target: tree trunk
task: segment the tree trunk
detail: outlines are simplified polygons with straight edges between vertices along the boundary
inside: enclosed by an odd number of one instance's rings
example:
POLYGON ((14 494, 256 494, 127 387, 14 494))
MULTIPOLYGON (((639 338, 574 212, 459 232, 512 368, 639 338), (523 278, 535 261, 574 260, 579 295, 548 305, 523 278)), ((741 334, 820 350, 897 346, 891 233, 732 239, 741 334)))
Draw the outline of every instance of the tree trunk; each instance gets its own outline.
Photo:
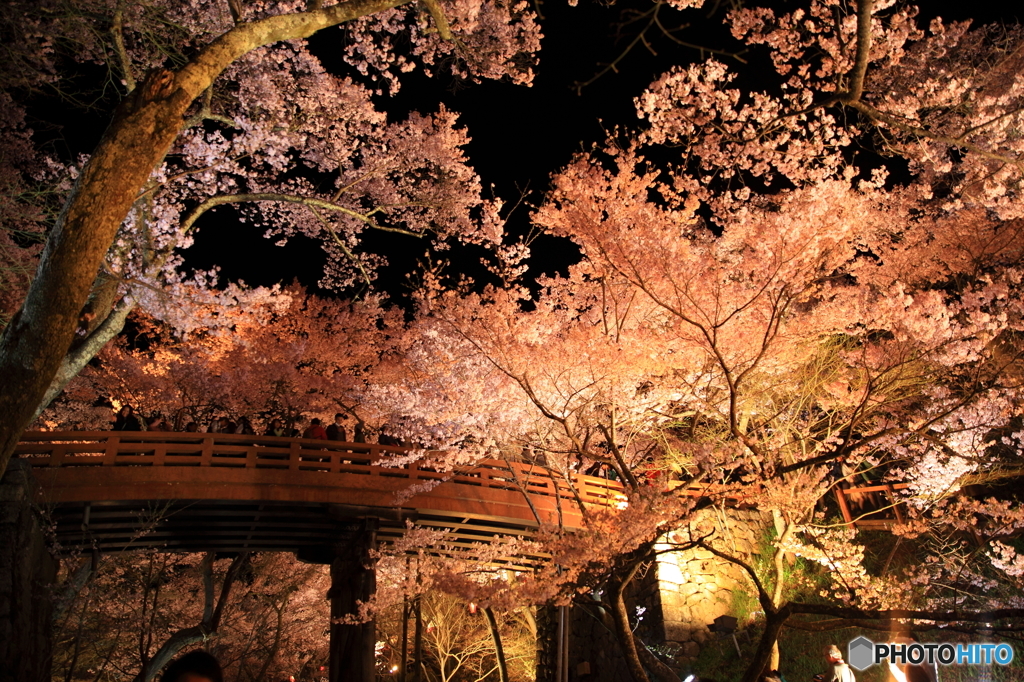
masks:
POLYGON ((762 675, 769 666, 773 650, 777 645, 778 638, 784 625, 790 614, 788 607, 784 607, 780 611, 772 613, 766 613, 766 625, 757 649, 751 662, 744 674, 741 682, 759 682, 762 675))
POLYGON ((423 633, 422 610, 422 600, 420 596, 416 596, 414 603, 415 624, 414 631, 414 666, 413 682, 421 682, 426 679, 423 655, 423 633))
POLYGON ((18 462, 0 482, 0 682, 48 682, 51 678, 52 654, 52 615, 53 603, 51 590, 57 574, 57 564, 46 549, 45 525, 33 502, 38 491, 28 462, 18 462))
POLYGON ((375 536, 372 525, 367 520, 367 527, 350 543, 341 545, 331 564, 331 587, 329 593, 331 608, 329 674, 329 682, 375 682, 375 622, 371 619, 365 622, 346 622, 347 618, 357 615, 360 603, 368 603, 372 598, 376 589, 375 563, 369 553, 375 543, 375 536))
POLYGON ((629 624, 628 613, 625 606, 624 595, 625 589, 631 581, 639 564, 632 567, 624 578, 620 579, 613 578, 609 586, 611 611, 614 631, 622 648, 627 667, 635 682, 650 682, 643 668, 635 639, 629 624))
POLYGON ((509 682, 507 667, 502 643, 497 622, 492 609, 484 606, 483 610, 491 637, 494 645, 497 665, 498 669, 500 682, 509 682))
POLYGON ((4 471, 20 436, 31 421, 73 341, 80 317, 103 259, 142 188, 177 137, 189 107, 233 61, 258 47, 284 40, 304 38, 324 28, 403 4, 410 0, 349 0, 326 8, 241 23, 212 42, 178 72, 155 70, 117 109, 110 125, 79 177, 50 234, 25 300, 0 337, 0 374, 4 379, 0 400, 0 476, 4 471))
MULTIPOLYGON (((779 546, 776 550, 774 557, 775 583, 771 600, 773 607, 777 609, 781 608, 784 593, 785 565, 791 562, 791 558, 783 549, 792 535, 794 526, 778 510, 773 510, 773 515, 779 538, 779 546)), ((770 670, 779 670, 780 658, 780 652, 777 637, 770 652, 768 666, 770 670)))

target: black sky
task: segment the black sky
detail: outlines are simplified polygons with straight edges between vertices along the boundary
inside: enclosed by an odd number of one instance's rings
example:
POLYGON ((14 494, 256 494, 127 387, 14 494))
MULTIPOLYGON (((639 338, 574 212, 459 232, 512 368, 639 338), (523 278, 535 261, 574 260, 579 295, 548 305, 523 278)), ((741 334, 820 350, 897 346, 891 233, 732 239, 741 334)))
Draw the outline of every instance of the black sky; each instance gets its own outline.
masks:
MULTIPOLYGON (((650 50, 639 44, 611 71, 580 90, 575 84, 588 80, 619 55, 645 22, 621 23, 652 8, 651 0, 621 0, 612 6, 585 2, 572 9, 562 0, 550 0, 540 5, 544 37, 534 86, 528 88, 503 82, 461 83, 444 74, 429 79, 418 73, 410 74, 397 96, 379 98, 377 104, 396 120, 412 111, 435 112, 441 103, 459 113, 472 138, 466 152, 484 184, 511 205, 528 189, 528 199, 538 200, 553 173, 566 165, 575 153, 603 140, 610 129, 637 124, 633 99, 669 67, 699 61, 708 55, 696 49, 675 44, 655 31, 648 32, 650 50)), ((284 250, 242 225, 206 225, 200 230, 195 246, 186 253, 188 266, 204 269, 216 263, 228 279, 243 279, 251 285, 267 285, 296 279, 315 290, 324 259, 316 242, 295 238, 284 250)), ((682 41, 728 51, 743 49, 729 34, 724 22, 728 2, 710 1, 706 9, 680 13, 663 7, 660 16, 667 27, 688 26, 674 35, 682 41)), ((414 268, 423 251, 420 242, 368 236, 368 248, 385 252, 394 265, 382 273, 382 281, 394 294, 402 291, 405 274, 414 268)), ((927 0, 921 3, 924 22, 936 14, 947 20, 974 18, 976 22, 1014 21, 1016 12, 1000 3, 969 3, 927 0)), ((549 272, 562 269, 574 258, 571 247, 548 237, 535 242, 533 264, 537 271, 549 272)), ((742 71, 748 83, 755 85, 762 69, 768 68, 766 52, 755 50, 743 55, 751 64, 745 66, 727 56, 718 58, 742 71)), ((328 33, 310 41, 314 51, 322 54, 329 69, 332 38, 328 33)), ((511 230, 524 233, 529 229, 528 208, 520 208, 510 219, 511 230)), ((798 4, 779 0, 773 3, 782 12, 798 4)), ((231 221, 227 211, 210 221, 231 221)))

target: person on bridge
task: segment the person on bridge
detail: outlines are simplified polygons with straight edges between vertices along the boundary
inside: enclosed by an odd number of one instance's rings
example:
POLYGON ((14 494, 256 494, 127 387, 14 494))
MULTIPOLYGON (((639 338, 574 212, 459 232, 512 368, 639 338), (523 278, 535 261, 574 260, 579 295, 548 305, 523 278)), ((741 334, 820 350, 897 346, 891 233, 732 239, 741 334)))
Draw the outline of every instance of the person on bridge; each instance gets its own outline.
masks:
POLYGON ((133 408, 129 404, 125 404, 118 413, 115 419, 113 429, 115 431, 142 431, 142 424, 134 412, 133 408))
POLYGON ((223 682, 223 672, 218 660, 211 654, 203 650, 194 650, 173 661, 165 670, 160 682, 223 682))
POLYGON ((208 433, 230 433, 229 427, 230 421, 226 416, 212 419, 207 430, 208 433))
POLYGON ((170 431, 172 430, 166 419, 165 421, 160 413, 154 413, 151 417, 146 426, 146 431, 170 431))
POLYGON ((393 434, 394 428, 390 423, 386 423, 379 429, 378 444, 392 446, 402 446, 402 440, 393 434))
POLYGON ((265 434, 266 436, 279 437, 284 437, 288 435, 287 429, 285 428, 281 419, 276 418, 272 419, 268 428, 265 434))
POLYGON ((347 441, 347 431, 344 423, 347 418, 343 413, 336 413, 333 423, 326 428, 326 435, 328 440, 337 441, 347 441))
POLYGON ((327 434, 321 425, 321 420, 318 418, 313 418, 310 423, 310 425, 303 434, 302 438, 313 439, 327 440, 327 434))

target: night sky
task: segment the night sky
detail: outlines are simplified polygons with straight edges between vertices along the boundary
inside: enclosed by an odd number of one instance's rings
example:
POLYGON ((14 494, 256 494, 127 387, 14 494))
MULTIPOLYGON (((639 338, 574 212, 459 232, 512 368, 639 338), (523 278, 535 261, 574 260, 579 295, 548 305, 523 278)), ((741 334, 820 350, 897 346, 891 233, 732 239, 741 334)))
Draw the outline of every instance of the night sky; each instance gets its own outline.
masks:
MULTIPOLYGON (((581 89, 576 85, 594 77, 606 63, 616 59, 646 21, 642 20, 623 26, 623 21, 651 9, 650 0, 627 0, 608 6, 592 3, 573 8, 554 0, 540 4, 544 37, 535 84, 529 88, 502 82, 463 83, 444 73, 430 79, 419 73, 408 74, 397 97, 380 97, 376 103, 397 121, 412 111, 435 112, 441 103, 459 113, 473 140, 466 150, 486 189, 491 186, 509 207, 526 191, 527 203, 539 201, 552 173, 567 165, 573 154, 601 142, 614 127, 636 125, 633 98, 670 66, 698 61, 707 56, 697 49, 676 44, 653 29, 647 33, 652 51, 639 44, 617 65, 617 72, 609 72, 581 89)), ((230 210, 211 214, 201 226, 195 246, 186 252, 187 265, 200 269, 219 264, 225 276, 259 286, 296 280, 316 291, 324 258, 316 241, 294 238, 284 249, 261 237, 259 230, 232 222, 230 210)), ((681 13, 662 6, 660 17, 668 28, 689 24, 674 34, 681 41, 727 51, 744 49, 730 36, 723 22, 730 2, 711 2, 706 9, 681 13)), ((401 295, 408 274, 424 256, 420 240, 397 238, 393 235, 366 234, 366 248, 386 254, 393 265, 381 273, 380 283, 393 294, 401 295)), ((978 23, 1015 20, 1014 12, 995 3, 969 4, 943 1, 922 3, 923 23, 936 14, 947 20, 973 18, 978 23)), ((577 257, 571 245, 547 236, 534 242, 532 265, 536 273, 562 270, 577 257)), ((717 57, 741 72, 741 85, 755 89, 770 68, 765 50, 755 49, 742 55, 748 65, 727 56, 717 57)), ((310 45, 331 70, 344 68, 330 57, 337 35, 328 30, 314 37, 310 45)), ((508 227, 522 235, 529 230, 529 208, 524 204, 513 213, 508 227)), ((455 251, 452 257, 472 269, 475 254, 455 251)), ((797 3, 775 2, 780 11, 797 3)))
MULTIPOLYGON (((506 201, 506 210, 526 192, 526 203, 539 201, 551 174, 567 164, 574 154, 606 138, 606 130, 636 122, 633 98, 670 65, 700 59, 700 51, 680 46, 652 32, 648 35, 656 55, 639 45, 617 66, 618 72, 608 72, 583 89, 575 86, 594 77, 605 64, 615 59, 637 32, 626 26, 618 36, 618 23, 633 10, 646 11, 652 6, 647 0, 632 0, 612 6, 593 5, 571 8, 561 1, 541 4, 544 37, 535 84, 529 88, 502 82, 465 83, 442 73, 431 79, 417 72, 406 76, 397 97, 377 97, 377 105, 398 121, 412 111, 433 112, 442 104, 459 114, 472 139, 466 151, 485 188, 506 201)), ((315 240, 293 238, 284 249, 261 237, 258 229, 232 223, 230 210, 219 210, 202 223, 194 246, 185 253, 188 266, 205 269, 218 264, 225 276, 255 285, 287 283, 295 278, 315 291, 324 258, 315 240)), ((367 232, 366 248, 386 254, 393 265, 382 272, 380 283, 393 294, 402 295, 407 275, 424 255, 421 241, 367 232)), ((683 41, 733 49, 737 45, 722 25, 725 9, 720 7, 710 19, 700 13, 688 19, 702 21, 676 34, 683 41)), ((544 236, 534 244, 532 264, 538 273, 562 270, 577 257, 570 244, 544 236)), ((344 66, 330 58, 337 36, 326 30, 315 36, 310 45, 329 69, 341 73, 344 66)), ((529 231, 529 207, 523 203, 510 217, 509 228, 520 235, 529 231)), ((661 15, 669 27, 676 27, 687 17, 664 7, 661 15)), ((456 249, 449 257, 461 259, 471 270, 476 254, 456 249)))

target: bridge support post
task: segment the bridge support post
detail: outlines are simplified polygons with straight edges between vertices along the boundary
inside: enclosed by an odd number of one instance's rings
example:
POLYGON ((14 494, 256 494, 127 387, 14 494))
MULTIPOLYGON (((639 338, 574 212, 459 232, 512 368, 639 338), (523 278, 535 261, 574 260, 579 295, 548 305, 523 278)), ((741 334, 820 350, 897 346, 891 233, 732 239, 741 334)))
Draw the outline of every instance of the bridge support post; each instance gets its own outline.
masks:
POLYGON ((13 458, 0 483, 0 682, 42 682, 50 680, 52 660, 52 631, 51 620, 53 605, 51 590, 56 577, 57 563, 49 553, 45 543, 41 519, 33 503, 36 488, 29 463, 13 458))
POLYGON ((559 666, 562 646, 559 622, 560 608, 548 605, 538 606, 536 615, 537 629, 536 656, 536 682, 561 682, 559 666))
POLYGON ((375 682, 375 624, 373 620, 356 624, 342 624, 336 620, 358 613, 358 602, 367 602, 376 590, 376 579, 374 561, 369 555, 375 541, 375 525, 368 522, 364 532, 358 533, 353 542, 337 547, 335 556, 331 563, 331 577, 332 585, 330 590, 331 610, 329 675, 330 682, 375 682))

